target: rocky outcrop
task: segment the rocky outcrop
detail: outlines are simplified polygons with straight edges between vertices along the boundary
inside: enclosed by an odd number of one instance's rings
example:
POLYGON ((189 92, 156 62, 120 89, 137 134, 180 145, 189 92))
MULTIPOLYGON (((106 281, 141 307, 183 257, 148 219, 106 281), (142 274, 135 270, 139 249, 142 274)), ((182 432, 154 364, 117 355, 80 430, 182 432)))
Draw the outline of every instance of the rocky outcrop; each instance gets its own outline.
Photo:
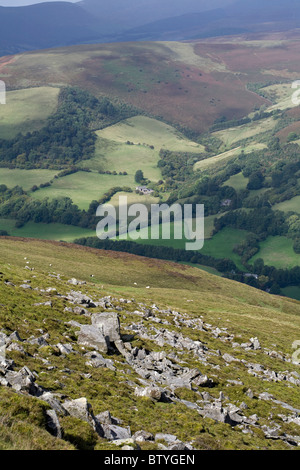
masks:
POLYGON ((78 337, 78 343, 83 346, 91 347, 103 353, 108 353, 109 349, 115 346, 115 343, 121 343, 120 332, 120 323, 118 314, 114 312, 110 312, 108 313, 95 313, 91 315, 91 324, 78 325, 80 329, 77 333, 78 337))
MULTIPOLYGON (((61 417, 72 416, 89 424, 100 437, 123 449, 137 449, 146 442, 154 444, 157 448, 177 451, 193 449, 191 443, 182 441, 172 434, 166 433, 153 434, 151 429, 141 429, 132 434, 129 424, 112 416, 108 410, 95 415, 87 397, 68 397, 69 392, 54 393, 39 386, 39 375, 26 366, 26 359, 33 358, 44 365, 44 372, 59 369, 60 374, 57 388, 65 376, 73 373, 69 364, 72 359, 78 360, 79 377, 90 380, 93 387, 93 375, 99 373, 115 375, 131 389, 133 403, 136 407, 145 400, 151 400, 150 405, 158 408, 178 405, 201 420, 211 420, 230 427, 237 432, 252 434, 254 429, 261 430, 266 439, 281 440, 288 446, 298 445, 298 438, 282 431, 279 419, 285 424, 300 425, 300 410, 266 393, 255 393, 257 382, 259 390, 265 382, 279 383, 295 388, 300 385, 300 375, 298 371, 284 370, 291 359, 281 352, 264 348, 263 343, 257 337, 241 340, 225 328, 209 324, 199 315, 191 317, 184 313, 170 309, 162 309, 155 304, 148 305, 137 302, 133 299, 116 298, 109 296, 94 299, 83 291, 69 290, 71 286, 84 286, 84 282, 71 278, 67 284, 67 294, 59 294, 56 288, 36 289, 24 281, 21 285, 22 295, 43 294, 45 302, 30 303, 41 311, 54 311, 57 298, 63 305, 62 310, 67 318, 60 323, 61 336, 51 335, 41 328, 29 330, 26 338, 21 338, 18 332, 0 332, 0 345, 3 349, 3 354, 0 358, 0 385, 47 403, 46 417, 46 427, 52 435, 62 438, 61 417), (271 418, 262 418, 249 410, 249 402, 261 400, 282 410, 275 422, 271 418), (24 367, 16 368, 13 361, 5 357, 5 351, 18 354, 23 357, 24 367), (53 349, 56 362, 46 355, 48 349, 53 349), (264 354, 268 356, 265 365, 259 358, 264 354), (238 393, 234 399, 233 387, 237 387, 238 393), (251 389, 246 385, 248 378, 251 382, 251 389), (280 370, 278 363, 285 366, 280 370), (120 327, 123 317, 122 333, 120 327), (188 399, 180 398, 187 395, 188 399), (273 368, 273 361, 277 361, 273 368)), ((7 284, 9 289, 18 287, 7 284)))
POLYGON ((21 392, 27 393, 33 396, 40 396, 43 392, 41 388, 35 382, 36 378, 34 374, 28 369, 29 368, 25 366, 18 371, 10 370, 6 371, 2 380, 5 381, 7 386, 10 387, 16 391, 21 392))
POLYGON ((91 404, 87 400, 85 397, 82 397, 77 399, 64 401, 62 405, 69 415, 84 421, 91 425, 91 426, 102 438, 104 435, 104 431, 102 427, 98 421, 95 417, 93 413, 91 404))

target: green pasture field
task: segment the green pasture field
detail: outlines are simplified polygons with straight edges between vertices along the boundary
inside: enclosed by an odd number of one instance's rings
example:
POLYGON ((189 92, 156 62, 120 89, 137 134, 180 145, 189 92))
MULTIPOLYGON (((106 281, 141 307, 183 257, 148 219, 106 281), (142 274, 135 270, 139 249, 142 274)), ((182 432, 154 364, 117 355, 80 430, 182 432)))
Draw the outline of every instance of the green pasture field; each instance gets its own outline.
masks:
POLYGON ((295 197, 291 199, 277 204, 273 206, 273 210, 279 210, 284 212, 288 212, 290 211, 295 212, 300 214, 300 196, 295 196, 295 197))
MULTIPOLYGON (((228 180, 223 183, 223 186, 228 186, 233 187, 236 191, 240 191, 241 190, 246 189, 249 180, 250 179, 243 176, 242 172, 235 175, 231 176, 228 180)), ((255 190, 250 190, 250 194, 258 196, 258 195, 262 194, 268 190, 270 188, 264 188, 263 186, 263 188, 255 190)), ((243 208, 243 210, 247 210, 247 208, 243 208)))
POLYGON ((243 140, 248 138, 257 136, 264 133, 272 130, 276 126, 276 121, 271 117, 265 119, 238 126, 223 130, 212 133, 212 136, 217 138, 221 140, 226 148, 229 148, 233 145, 243 140))
POLYGON ((116 207, 119 205, 119 198, 122 197, 127 197, 127 202, 128 206, 139 203, 145 205, 149 208, 150 208, 151 204, 158 204, 159 202, 159 198, 149 195, 145 195, 138 193, 138 195, 135 191, 131 193, 121 192, 116 193, 110 200, 109 203, 110 204, 116 207))
POLYGON ((205 239, 209 239, 212 237, 212 233, 214 229, 214 220, 219 217, 224 215, 224 213, 221 214, 213 215, 205 217, 204 223, 204 227, 205 239))
POLYGON ((19 133, 25 133, 40 129, 44 125, 47 118, 56 111, 58 104, 58 97, 60 89, 56 87, 40 87, 23 89, 12 91, 8 91, 6 95, 6 105, 0 106, 0 138, 5 139, 12 139, 19 133))
POLYGON ((156 182, 162 178, 161 172, 157 165, 160 158, 159 151, 162 149, 181 152, 188 152, 200 154, 206 151, 203 146, 186 138, 174 128, 158 120, 142 116, 136 116, 96 132, 97 136, 95 155, 92 159, 83 161, 78 165, 81 167, 87 167, 94 171, 116 171, 117 173, 125 171, 134 178, 136 171, 140 169, 143 171, 145 177, 151 181, 156 182))
POLYGON ((58 172, 58 170, 36 169, 27 170, 21 169, 14 169, 0 168, 0 184, 5 184, 8 188, 12 188, 16 186, 20 186, 26 191, 30 189, 35 185, 39 186, 40 184, 48 182, 53 179, 58 172))
POLYGON ((205 241, 203 249, 201 250, 201 254, 207 255, 216 258, 224 258, 231 259, 235 263, 237 267, 243 271, 245 270, 245 267, 241 264, 240 257, 238 254, 233 253, 233 248, 238 244, 245 240, 249 232, 243 230, 235 229, 228 227, 224 227, 221 231, 217 233, 210 239, 205 241))
POLYGON ((144 145, 128 145, 125 143, 116 142, 100 137, 101 131, 97 131, 97 137, 95 155, 92 159, 83 161, 77 166, 82 167, 87 167, 95 171, 116 171, 117 173, 125 171, 134 178, 135 173, 138 169, 142 169, 145 177, 154 182, 156 182, 162 178, 161 172, 157 165, 159 158, 159 150, 153 150, 144 145))
MULTIPOLYGON (((139 231, 140 238, 134 241, 138 243, 150 245, 157 246, 171 247, 175 249, 185 249, 185 243, 189 241, 183 235, 182 239, 174 239, 174 223, 170 222, 170 236, 166 239, 162 239, 163 227, 164 223, 159 226, 159 239, 152 239, 151 236, 150 228, 145 228, 139 231)), ((116 239, 123 240, 132 240, 129 232, 128 234, 121 235, 116 239)))
POLYGON ((291 286, 289 287, 288 287, 281 289, 282 294, 287 297, 295 299, 300 301, 300 287, 298 286, 291 286))
POLYGON ((248 261, 252 265, 256 259, 261 258, 264 260, 265 265, 272 266, 276 268, 285 268, 290 269, 296 266, 300 266, 300 255, 295 253, 293 249, 293 242, 292 240, 282 236, 271 236, 267 238, 267 239, 260 243, 260 249, 258 253, 248 261))
POLYGON ((248 183, 249 179, 243 176, 242 172, 232 176, 226 181, 224 182, 223 186, 229 186, 233 188, 237 191, 245 189, 248 183))
POLYGON ((71 242, 78 238, 96 236, 95 230, 86 229, 69 225, 54 223, 49 224, 29 222, 19 229, 15 227, 16 220, 0 218, 0 230, 6 230, 10 236, 41 239, 48 240, 71 242))
MULTIPOLYGON (((218 259, 227 258, 235 262, 238 267, 242 270, 245 270, 241 263, 239 256, 232 251, 235 246, 246 238, 248 232, 230 228, 224 228, 223 230, 216 234, 213 238, 209 239, 205 237, 204 245, 200 252, 205 255, 211 256, 218 259)), ((186 249, 186 243, 190 241, 184 237, 182 239, 174 240, 174 223, 170 223, 170 239, 162 239, 162 227, 160 227, 160 238, 156 240, 150 238, 150 231, 148 228, 142 229, 139 233, 141 238, 136 240, 135 242, 149 245, 171 247, 175 249, 186 249), (148 236, 148 238, 142 238, 148 236)), ((131 240, 130 233, 116 238, 118 239, 131 240)))
POLYGON ((269 98, 274 104, 268 107, 267 111, 269 112, 277 109, 282 110, 288 109, 296 106, 292 101, 292 97, 293 93, 298 89, 292 89, 292 83, 277 84, 262 88, 263 91, 269 98))
MULTIPOLYGON (((135 240, 140 243, 158 246, 166 246, 181 249, 185 249, 185 243, 190 241, 183 236, 182 240, 174 240, 174 223, 170 221, 170 239, 162 239, 163 228, 164 224, 161 224, 159 230, 160 238, 156 240, 151 238, 150 228, 145 228, 139 231, 141 239, 135 240), (148 238, 141 238, 146 236, 148 238)), ((134 204, 139 202, 146 205, 150 209, 151 204, 158 204, 160 200, 151 196, 141 196, 134 193, 125 193, 121 192, 114 195, 108 203, 117 206, 119 202, 119 196, 126 196, 128 205, 134 204)), ((205 217, 204 226, 204 239, 207 240, 211 239, 214 226, 214 220, 217 216, 211 216, 205 217)), ((117 237, 117 239, 128 240, 130 241, 130 234, 124 234, 117 237)), ((193 219, 193 228, 195 228, 195 219, 193 219)), ((182 234, 184 234, 184 230, 183 228, 182 234)), ((135 217, 132 217, 133 220, 135 217)))
POLYGON ((69 197, 81 209, 87 209, 92 200, 99 200, 103 195, 106 192, 114 186, 127 186, 135 189, 136 184, 133 177, 130 174, 125 176, 100 174, 92 172, 80 172, 82 171, 61 178, 55 179, 53 184, 49 187, 43 188, 33 193, 32 196, 38 199, 43 199, 47 197, 51 199, 62 197, 69 197))
POLYGON ((239 155, 243 152, 247 154, 253 152, 251 151, 260 150, 267 147, 265 144, 255 143, 245 147, 240 146, 235 148, 206 159, 196 162, 194 166, 194 171, 200 170, 203 171, 220 164, 226 164, 230 160, 239 155))
POLYGON ((173 127, 155 119, 144 116, 135 116, 135 117, 125 120, 115 125, 106 128, 96 133, 102 138, 121 143, 132 142, 136 145, 152 145, 158 152, 161 148, 172 151, 185 152, 202 153, 206 151, 203 146, 186 138, 178 131, 173 127))

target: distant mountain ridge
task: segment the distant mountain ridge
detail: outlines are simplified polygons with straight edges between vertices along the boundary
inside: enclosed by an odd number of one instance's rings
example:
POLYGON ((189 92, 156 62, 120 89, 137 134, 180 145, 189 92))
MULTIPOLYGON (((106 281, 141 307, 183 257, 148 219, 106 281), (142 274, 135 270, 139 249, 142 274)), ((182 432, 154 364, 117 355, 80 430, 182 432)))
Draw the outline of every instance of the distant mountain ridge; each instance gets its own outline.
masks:
POLYGON ((208 10, 207 2, 199 0, 164 0, 163 4, 158 0, 133 0, 129 3, 125 0, 116 0, 110 3, 99 0, 84 0, 78 3, 62 2, 49 2, 23 7, 0 7, 0 56, 32 50, 90 43, 121 42, 149 40, 183 40, 248 33, 261 33, 273 31, 285 31, 300 28, 300 2, 295 0, 253 0, 250 4, 245 0, 212 0, 208 10))
POLYGON ((169 17, 134 28, 119 36, 118 41, 147 40, 181 40, 247 33, 278 31, 300 28, 300 2, 293 0, 253 0, 250 4, 244 0, 239 0, 232 4, 226 5, 222 8, 215 9, 208 11, 188 13, 184 15, 169 17))
POLYGON ((11 54, 28 50, 39 49, 76 44, 88 41, 99 41, 101 37, 101 21, 97 19, 77 5, 67 2, 45 3, 22 7, 0 7, 0 55, 11 54))
POLYGON ((237 0, 210 0, 210 2, 203 0, 147 0, 119 0, 109 3, 105 0, 82 0, 77 4, 90 13, 100 18, 104 18, 106 22, 110 23, 112 28, 118 32, 147 24, 151 22, 163 20, 167 18, 193 13, 198 13, 225 7, 234 3, 237 0))

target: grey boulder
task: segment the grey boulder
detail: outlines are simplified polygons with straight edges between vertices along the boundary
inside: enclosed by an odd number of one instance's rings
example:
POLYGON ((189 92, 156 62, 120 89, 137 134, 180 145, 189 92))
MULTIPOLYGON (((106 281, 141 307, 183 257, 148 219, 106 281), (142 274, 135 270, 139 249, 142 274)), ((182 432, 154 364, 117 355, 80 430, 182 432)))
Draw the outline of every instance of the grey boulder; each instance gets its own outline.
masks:
POLYGON ((103 331, 104 336, 109 338, 109 342, 114 342, 120 340, 120 323, 118 314, 114 312, 105 312, 103 313, 96 313, 92 315, 91 320, 93 326, 98 328, 103 331))
POLYGON ((106 353, 108 352, 108 343, 106 338, 104 335, 102 330, 92 325, 81 325, 79 333, 77 331, 78 339, 78 343, 83 346, 91 347, 101 352, 106 353))

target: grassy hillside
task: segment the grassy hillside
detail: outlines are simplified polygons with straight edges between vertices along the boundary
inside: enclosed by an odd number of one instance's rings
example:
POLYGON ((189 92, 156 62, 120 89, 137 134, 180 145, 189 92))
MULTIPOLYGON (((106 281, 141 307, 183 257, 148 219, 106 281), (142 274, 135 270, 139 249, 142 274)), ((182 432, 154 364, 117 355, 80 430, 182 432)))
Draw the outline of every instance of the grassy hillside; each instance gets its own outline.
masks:
MULTIPOLYGON (((161 149, 182 152, 192 152, 199 155, 205 151, 203 146, 185 137, 174 128, 160 121, 143 116, 137 116, 130 119, 123 120, 119 123, 105 128, 96 132, 97 138, 95 153, 91 159, 81 161, 76 167, 92 170, 89 172, 82 171, 52 180, 51 186, 42 188, 32 194, 33 198, 42 199, 47 198, 52 199, 66 196, 71 198, 80 209, 87 209, 92 200, 99 200, 111 187, 128 187, 134 190, 137 184, 134 177, 137 170, 142 169, 145 177, 155 183, 162 178, 160 169, 157 165, 160 158, 159 153, 161 149), (98 174, 108 171, 112 174, 98 174)), ((56 173, 49 170, 16 170, 0 169, 0 179, 9 187, 18 184, 27 190, 36 185, 50 181, 56 173)), ((140 202, 141 198, 133 193, 130 198, 130 202, 140 202)), ((145 197, 142 202, 146 202, 145 197)))
POLYGON ((295 253, 293 249, 293 241, 285 237, 275 236, 277 237, 268 237, 265 241, 261 242, 260 246, 260 250, 258 254, 253 257, 250 261, 250 263, 254 262, 256 258, 263 258, 268 265, 273 266, 277 268, 284 268, 286 267, 291 268, 297 266, 299 266, 300 258, 299 254, 295 253))
POLYGON ((16 186, 20 186, 26 191, 31 189, 35 185, 39 186, 40 184, 44 184, 50 181, 59 172, 56 170, 32 169, 30 170, 16 169, 0 168, 0 184, 4 184, 10 188, 16 186))
POLYGON ((15 225, 16 220, 0 218, 0 230, 6 231, 11 236, 31 238, 36 238, 48 240, 52 240, 69 242, 73 242, 76 238, 95 235, 95 231, 74 226, 56 223, 49 224, 29 222, 19 229, 15 225))
POLYGON ((125 143, 129 141, 136 145, 141 144, 151 146, 151 145, 155 148, 181 152, 191 152, 200 153, 204 152, 204 147, 186 138, 172 127, 162 122, 143 116, 138 116, 127 120, 126 120, 117 125, 111 126, 103 130, 98 133, 99 136, 117 142, 125 143))
MULTIPOLYGON (((1 300, 0 323, 2 332, 8 335, 17 330, 20 339, 11 340, 15 348, 7 348, 6 359, 13 359, 15 372, 25 365, 35 373, 36 385, 52 392, 62 404, 66 401, 85 397, 91 405, 95 416, 106 410, 123 422, 119 426, 129 426, 132 434, 142 429, 155 435, 162 433, 172 434, 195 449, 293 449, 300 435, 299 426, 292 419, 291 407, 297 407, 299 400, 297 377, 298 366, 292 363, 293 343, 300 336, 300 303, 280 297, 273 296, 190 267, 112 252, 106 252, 59 243, 18 239, 0 238, 1 278, 0 282, 1 300), (88 366, 84 355, 94 349, 78 344, 75 324, 90 324, 90 314, 100 311, 111 313, 118 310, 121 326, 121 337, 129 352, 131 345, 141 351, 145 348, 149 354, 155 351, 170 358, 172 366, 185 367, 185 371, 197 368, 212 381, 208 389, 200 385, 172 387, 171 402, 137 396, 133 391, 151 382, 140 376, 134 362, 112 349, 108 355, 103 353, 104 360, 110 359, 110 368, 88 366), (228 424, 201 414, 201 409, 207 410, 208 402, 217 404, 221 391, 223 408, 228 410, 235 406, 250 424, 228 424), (85 315, 80 315, 70 301, 70 291, 86 294, 92 299, 106 298, 112 304, 105 307, 85 306, 85 315), (163 344, 155 341, 155 331, 159 334, 166 330, 170 338, 184 338, 196 347, 205 344, 205 350, 198 356, 184 343, 173 346, 167 342, 163 344), (238 346, 258 336, 261 350, 238 346), (72 353, 61 353, 57 345, 67 343, 72 346, 72 353), (29 338, 43 336, 47 342, 40 346, 29 338), (269 438, 270 428, 278 430, 275 438, 269 438), (147 307, 153 313, 149 316, 142 315, 147 307), (70 285, 69 280, 75 277, 77 281, 70 285), (277 378, 273 375, 268 373, 276 370, 277 378), (283 370, 287 380, 282 379, 283 370)), ((18 394, 3 383, 0 387, 1 417, 0 449, 102 449, 117 450, 116 443, 97 434, 90 425, 72 415, 66 416, 57 413, 62 430, 62 438, 53 438, 47 430, 45 416, 50 404, 23 391, 18 394)), ((138 442, 142 449, 162 449, 161 444, 168 448, 165 435, 157 440, 138 442)), ((159 384, 169 394, 170 383, 159 384)), ((129 446, 136 446, 133 440, 129 446)))
MULTIPOLYGON (((217 155, 212 156, 206 159, 196 162, 194 166, 194 171, 201 170, 208 170, 212 168, 216 168, 219 166, 223 166, 228 163, 235 157, 241 154, 243 151, 245 154, 253 152, 253 151, 263 149, 265 144, 257 143, 256 144, 243 146, 239 146, 225 152, 223 152, 217 155)), ((226 131, 222 131, 224 135, 226 131)))
MULTIPOLYGON (((9 75, 8 87, 18 88, 26 79, 28 88, 31 84, 42 86, 49 83, 47 68, 51 68, 51 84, 76 85, 89 90, 97 96, 104 95, 118 98, 155 116, 160 116, 169 122, 178 124, 199 131, 207 130, 219 116, 224 114, 228 118, 241 117, 253 111, 254 107, 269 103, 267 100, 245 89, 248 81, 262 81, 274 76, 257 66, 257 73, 253 76, 253 72, 237 77, 235 67, 228 63, 226 51, 221 46, 213 46, 214 51, 206 44, 197 43, 155 42, 149 43, 137 43, 88 45, 65 48, 48 51, 41 51, 19 55, 15 61, 2 67, 0 71, 9 75)), ((249 47, 233 45, 234 53, 254 58, 263 50, 254 45, 249 47)), ((276 49, 278 64, 283 60, 280 50, 276 49)), ((264 52, 269 52, 273 48, 265 47, 264 52)))
POLYGON ((16 136, 19 132, 24 133, 31 132, 41 128, 45 123, 48 116, 55 112, 58 104, 58 100, 59 88, 51 87, 39 87, 35 88, 28 88, 7 92, 6 101, 6 106, 1 106, 0 115, 0 139, 11 139, 16 136))
POLYGON ((48 198, 52 199, 66 196, 71 198, 75 204, 82 209, 87 209, 92 200, 99 200, 103 195, 107 191, 114 186, 128 186, 134 189, 135 185, 133 175, 124 176, 114 175, 103 175, 93 172, 83 172, 79 171, 79 172, 55 180, 51 186, 39 190, 33 193, 33 197, 40 199, 48 198))
POLYGON ((96 132, 97 136, 96 149, 94 158, 82 161, 80 166, 89 168, 93 170, 107 170, 121 172, 125 171, 133 178, 137 169, 142 169, 146 178, 156 182, 161 178, 161 172, 157 165, 159 158, 159 153, 161 149, 166 149, 172 151, 201 153, 205 152, 204 146, 184 137, 182 133, 178 132, 175 128, 155 119, 144 116, 136 116, 129 119, 123 120, 117 124, 105 128, 96 132))
POLYGON ((300 209, 300 196, 297 196, 293 198, 285 201, 276 205, 275 205, 274 209, 279 210, 286 212, 290 212, 288 211, 299 213, 300 209))

